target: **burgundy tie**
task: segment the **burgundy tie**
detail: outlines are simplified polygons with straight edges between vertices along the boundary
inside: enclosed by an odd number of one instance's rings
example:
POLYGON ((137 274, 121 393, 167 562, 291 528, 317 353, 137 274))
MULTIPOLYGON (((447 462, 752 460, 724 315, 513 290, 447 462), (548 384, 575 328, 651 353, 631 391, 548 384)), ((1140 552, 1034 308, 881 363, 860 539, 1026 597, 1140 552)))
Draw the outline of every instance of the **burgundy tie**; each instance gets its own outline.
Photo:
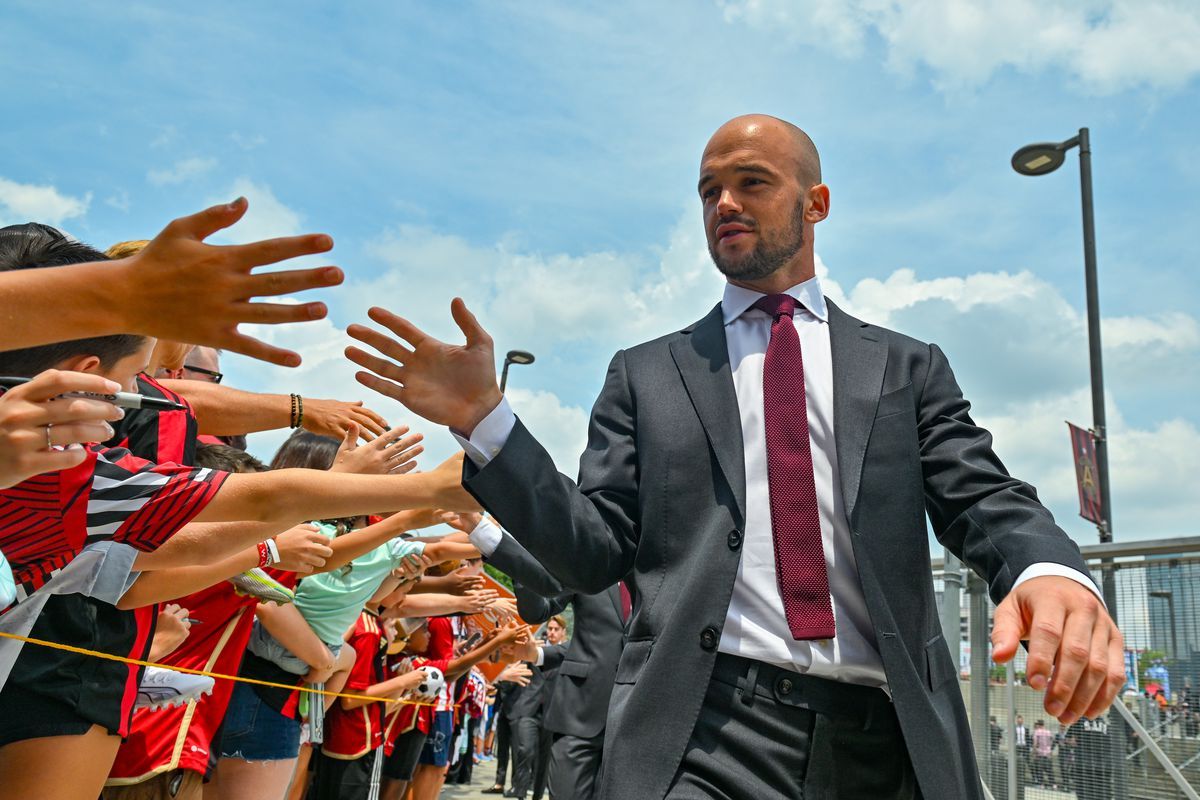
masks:
POLYGON ((772 316, 771 335, 764 362, 763 392, 771 515, 778 581, 789 629, 795 640, 829 639, 835 635, 835 625, 831 605, 827 570, 823 550, 811 452, 801 347, 792 316, 798 302, 790 296, 778 294, 761 298, 754 306, 772 316))
POLYGON ((622 618, 623 622, 628 622, 631 615, 632 605, 632 600, 631 593, 625 581, 623 579, 619 584, 622 618))

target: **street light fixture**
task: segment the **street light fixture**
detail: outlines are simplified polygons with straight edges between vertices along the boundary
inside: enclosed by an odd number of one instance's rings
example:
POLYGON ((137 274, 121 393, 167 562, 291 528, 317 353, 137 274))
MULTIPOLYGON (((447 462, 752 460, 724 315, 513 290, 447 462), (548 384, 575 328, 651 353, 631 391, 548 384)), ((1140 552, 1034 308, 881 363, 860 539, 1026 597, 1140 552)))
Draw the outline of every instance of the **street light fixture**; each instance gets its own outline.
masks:
POLYGON ((536 357, 530 352, 519 350, 510 350, 506 355, 503 365, 500 383, 500 389, 502 393, 505 389, 507 380, 508 371, 510 364, 523 365, 528 365, 534 363, 536 357))
MULTIPOLYGON (((1051 173, 1064 163, 1067 151, 1075 147, 1079 149, 1087 311, 1093 420, 1093 428, 1103 520, 1098 527, 1101 544, 1111 542, 1113 537, 1112 511, 1108 465, 1105 402, 1104 397, 1093 200, 1089 128, 1080 128, 1077 136, 1059 143, 1042 143, 1027 145, 1016 151, 1011 162, 1014 170, 1023 175, 1038 176, 1051 173)), ((1115 583, 1111 569, 1104 569, 1103 594, 1110 613, 1116 618, 1116 604, 1115 583)))

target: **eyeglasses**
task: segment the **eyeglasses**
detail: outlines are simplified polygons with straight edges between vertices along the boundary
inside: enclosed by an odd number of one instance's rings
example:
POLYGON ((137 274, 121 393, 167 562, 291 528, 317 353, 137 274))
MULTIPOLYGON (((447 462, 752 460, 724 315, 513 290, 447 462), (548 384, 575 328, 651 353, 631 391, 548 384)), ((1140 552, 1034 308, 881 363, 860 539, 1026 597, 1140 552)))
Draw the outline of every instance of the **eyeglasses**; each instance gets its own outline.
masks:
POLYGON ((209 377, 211 383, 220 384, 223 378, 223 373, 203 368, 196 367, 188 365, 184 365, 183 369, 192 372, 209 377))

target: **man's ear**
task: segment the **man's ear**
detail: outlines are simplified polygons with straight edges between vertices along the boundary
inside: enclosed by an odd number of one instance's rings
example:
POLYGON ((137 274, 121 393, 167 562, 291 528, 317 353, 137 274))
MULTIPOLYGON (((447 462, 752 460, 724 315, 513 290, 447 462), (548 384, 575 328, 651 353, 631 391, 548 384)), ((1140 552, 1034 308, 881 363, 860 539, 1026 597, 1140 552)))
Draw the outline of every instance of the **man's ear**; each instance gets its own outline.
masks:
POLYGON ((823 221, 828 215, 830 211, 830 192, 828 186, 822 183, 810 187, 807 194, 807 207, 804 214, 806 222, 813 224, 823 221))
POLYGON ((98 374, 101 365, 101 361, 98 356, 92 355, 77 355, 66 359, 55 366, 56 369, 85 373, 98 374))

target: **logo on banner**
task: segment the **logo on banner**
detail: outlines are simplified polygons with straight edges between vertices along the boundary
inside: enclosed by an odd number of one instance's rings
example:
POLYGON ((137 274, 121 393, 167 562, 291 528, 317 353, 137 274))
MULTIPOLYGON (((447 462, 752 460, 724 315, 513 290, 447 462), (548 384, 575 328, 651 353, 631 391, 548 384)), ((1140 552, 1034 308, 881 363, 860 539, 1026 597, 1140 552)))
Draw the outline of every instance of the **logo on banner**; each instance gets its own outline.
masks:
POLYGON ((1104 520, 1100 489, 1100 475, 1095 450, 1095 442, 1091 432, 1068 422, 1072 444, 1073 458, 1075 465, 1080 508, 1080 516, 1098 525, 1104 524, 1104 520))

